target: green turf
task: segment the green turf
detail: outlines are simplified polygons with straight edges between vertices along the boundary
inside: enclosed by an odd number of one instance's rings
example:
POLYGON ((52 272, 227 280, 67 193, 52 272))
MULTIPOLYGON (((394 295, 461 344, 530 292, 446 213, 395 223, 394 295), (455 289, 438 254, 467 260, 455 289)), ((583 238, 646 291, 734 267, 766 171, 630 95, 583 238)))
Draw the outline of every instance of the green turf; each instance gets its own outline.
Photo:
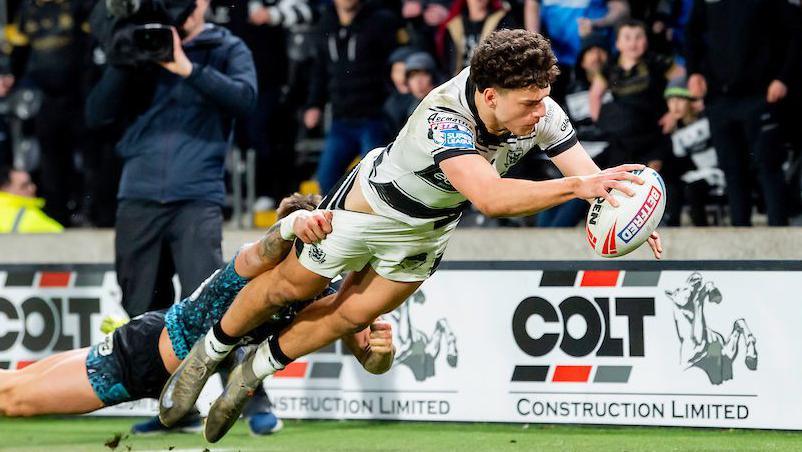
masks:
MULTIPOLYGON (((303 451, 327 452, 332 451, 530 451, 738 451, 802 451, 802 433, 773 431, 622 427, 528 426, 505 424, 474 424, 344 421, 286 421, 284 430, 274 436, 257 438, 249 436, 245 425, 242 421, 219 443, 212 445, 205 443, 199 435, 179 434, 152 436, 122 437, 116 451, 170 450, 226 450, 303 451)), ((125 418, 74 417, 70 418, 0 419, 0 450, 59 452, 64 451, 110 451, 105 443, 120 433, 126 433, 135 419, 125 418)))

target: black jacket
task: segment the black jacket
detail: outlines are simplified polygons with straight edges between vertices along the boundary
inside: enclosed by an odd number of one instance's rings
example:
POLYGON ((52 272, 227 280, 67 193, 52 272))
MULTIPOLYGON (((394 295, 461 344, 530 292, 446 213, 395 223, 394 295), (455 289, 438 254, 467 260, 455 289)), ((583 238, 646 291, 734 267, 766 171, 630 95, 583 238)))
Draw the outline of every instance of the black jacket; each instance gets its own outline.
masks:
POLYGON ((385 79, 390 75, 383 73, 388 57, 398 44, 399 30, 402 24, 391 12, 381 9, 368 2, 363 5, 351 24, 347 26, 341 26, 333 5, 326 8, 322 15, 316 31, 316 54, 310 82, 310 88, 307 107, 323 107, 327 101, 331 101, 334 117, 338 119, 362 119, 369 118, 380 119, 382 114, 382 105, 388 94, 385 79))
POLYGON ((729 95, 743 96, 764 95, 771 80, 779 79, 789 86, 795 84, 799 65, 800 35, 799 8, 790 5, 787 0, 719 0, 714 2, 703 0, 695 0, 686 31, 686 54, 688 74, 701 73, 706 77, 710 96, 729 95))
POLYGON ((17 78, 27 77, 48 95, 57 96, 73 94, 80 99, 85 94, 85 84, 91 64, 91 43, 89 34, 85 30, 89 14, 93 5, 92 0, 75 0, 42 2, 33 0, 26 0, 20 4, 20 10, 16 25, 21 35, 27 39, 27 44, 15 47, 12 55, 11 68, 17 78))
POLYGON ((124 163, 118 198, 150 200, 163 203, 185 200, 204 200, 224 204, 224 163, 233 117, 247 115, 255 106, 257 92, 254 65, 250 52, 242 41, 223 28, 209 25, 202 33, 183 47, 193 65, 192 74, 185 80, 160 68, 153 73, 108 67, 87 100, 86 111, 88 126, 96 127, 133 120, 116 148, 124 163))

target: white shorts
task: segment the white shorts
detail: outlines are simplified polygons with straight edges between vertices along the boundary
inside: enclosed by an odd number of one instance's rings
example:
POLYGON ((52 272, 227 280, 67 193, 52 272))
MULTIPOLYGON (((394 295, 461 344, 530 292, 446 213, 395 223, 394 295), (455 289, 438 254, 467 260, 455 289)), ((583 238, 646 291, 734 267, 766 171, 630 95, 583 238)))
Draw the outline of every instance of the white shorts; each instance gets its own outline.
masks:
POLYGON ((389 280, 403 282, 424 281, 435 271, 441 259, 451 235, 456 226, 456 221, 434 229, 432 224, 414 227, 393 219, 381 216, 337 209, 333 210, 332 231, 322 242, 314 245, 302 244, 299 240, 297 248, 299 262, 306 268, 315 273, 328 278, 333 278, 341 273, 361 270, 368 264, 381 276, 389 280))

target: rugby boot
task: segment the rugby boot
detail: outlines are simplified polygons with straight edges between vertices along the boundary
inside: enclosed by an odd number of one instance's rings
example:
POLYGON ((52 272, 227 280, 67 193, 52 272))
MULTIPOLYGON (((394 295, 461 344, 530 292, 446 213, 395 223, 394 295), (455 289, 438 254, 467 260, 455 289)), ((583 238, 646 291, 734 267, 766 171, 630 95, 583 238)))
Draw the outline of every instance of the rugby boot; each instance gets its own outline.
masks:
POLYGON ((165 427, 159 420, 157 416, 149 418, 145 421, 133 425, 131 429, 131 433, 137 435, 148 435, 172 433, 201 433, 203 427, 202 420, 198 411, 194 410, 178 422, 171 427, 165 427))
POLYGON ((222 393, 210 408, 206 421, 204 436, 207 441, 212 443, 216 442, 224 436, 239 418, 247 402, 254 394, 262 380, 254 375, 252 368, 256 347, 251 347, 245 359, 236 366, 231 372, 227 383, 222 393))
POLYGON ((165 426, 170 427, 174 425, 193 409, 196 401, 209 377, 213 374, 220 361, 213 359, 206 354, 203 338, 195 343, 190 352, 177 369, 169 378, 162 391, 159 402, 159 419, 165 426))

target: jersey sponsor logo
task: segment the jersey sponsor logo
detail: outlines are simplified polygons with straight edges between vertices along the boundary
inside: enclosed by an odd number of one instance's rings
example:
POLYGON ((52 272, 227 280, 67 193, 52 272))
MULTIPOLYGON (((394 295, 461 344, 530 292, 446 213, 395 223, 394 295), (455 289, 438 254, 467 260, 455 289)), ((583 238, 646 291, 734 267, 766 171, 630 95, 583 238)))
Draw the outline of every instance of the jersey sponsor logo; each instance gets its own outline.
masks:
POLYGON ((567 117, 565 117, 560 127, 560 131, 564 132, 568 128, 569 122, 569 118, 567 117))
POLYGON ((468 127, 457 122, 444 121, 442 122, 435 122, 429 124, 428 138, 436 144, 440 146, 448 148, 467 149, 474 149, 474 139, 473 135, 468 127))
POLYGON ((471 124, 465 119, 453 113, 435 112, 427 117, 428 124, 443 123, 453 123, 462 125, 469 128, 471 127, 471 124))

